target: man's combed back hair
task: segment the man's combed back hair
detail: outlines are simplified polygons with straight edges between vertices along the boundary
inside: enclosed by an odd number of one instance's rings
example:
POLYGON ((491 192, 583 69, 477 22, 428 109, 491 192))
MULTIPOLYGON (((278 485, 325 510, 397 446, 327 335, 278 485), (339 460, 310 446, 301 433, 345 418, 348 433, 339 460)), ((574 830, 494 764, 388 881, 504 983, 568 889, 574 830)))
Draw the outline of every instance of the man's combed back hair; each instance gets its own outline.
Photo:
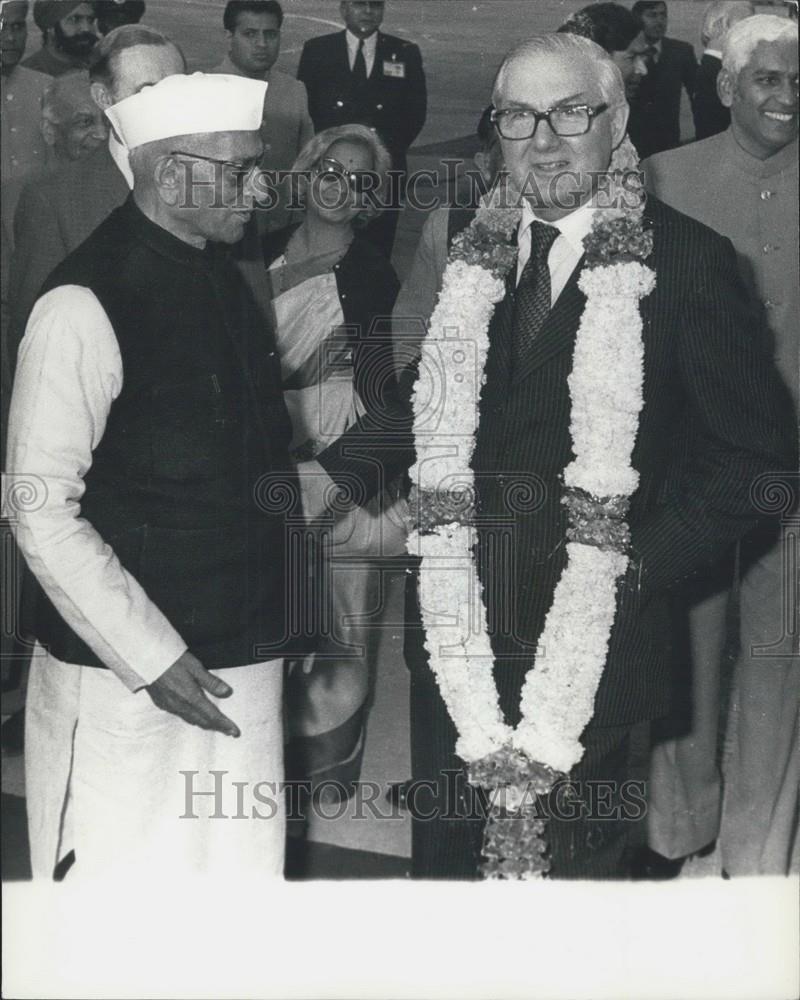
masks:
POLYGON ((223 25, 226 30, 231 32, 235 30, 240 14, 245 13, 274 15, 277 19, 278 29, 282 26, 284 15, 281 5, 277 0, 228 0, 223 16, 223 25))
POLYGON ((755 8, 749 0, 716 0, 705 9, 701 35, 702 45, 707 46, 711 40, 721 40, 734 23, 755 13, 755 8))
POLYGON ((760 42, 771 43, 787 40, 796 46, 798 42, 798 23, 791 18, 765 14, 745 18, 733 26, 724 38, 722 59, 723 69, 735 78, 748 63, 754 50, 760 42))
POLYGON ((114 68, 113 63, 117 55, 124 50, 137 46, 171 46, 178 50, 185 62, 185 58, 179 47, 166 36, 149 26, 139 24, 121 25, 113 30, 98 42, 94 50, 90 65, 90 73, 92 81, 101 83, 110 88, 114 85, 114 68))
POLYGON ((619 3, 594 3, 576 12, 558 29, 558 33, 568 33, 588 38, 610 53, 626 50, 641 31, 640 24, 630 11, 619 3))
POLYGON ((626 103, 625 86, 620 70, 603 48, 586 37, 567 33, 552 33, 535 36, 518 47, 507 56, 500 68, 493 87, 493 104, 499 108, 498 99, 505 82, 509 67, 518 60, 522 61, 544 55, 561 55, 569 62, 588 60, 596 65, 598 81, 604 101, 612 107, 626 103))
POLYGON ((666 0, 637 0, 631 9, 633 15, 638 18, 646 11, 662 6, 666 6, 666 0))

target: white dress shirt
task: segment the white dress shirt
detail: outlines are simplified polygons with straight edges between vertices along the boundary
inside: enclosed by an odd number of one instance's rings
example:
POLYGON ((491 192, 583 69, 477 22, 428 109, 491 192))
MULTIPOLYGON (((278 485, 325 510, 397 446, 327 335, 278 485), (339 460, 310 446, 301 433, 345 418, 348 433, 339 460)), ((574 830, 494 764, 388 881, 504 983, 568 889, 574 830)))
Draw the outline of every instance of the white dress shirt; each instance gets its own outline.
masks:
POLYGON ((535 220, 553 226, 561 232, 550 249, 548 260, 551 283, 551 306, 554 305, 584 253, 583 240, 591 228, 593 207, 589 204, 585 204, 558 221, 548 223, 538 218, 528 201, 524 201, 518 232, 517 284, 530 256, 531 248, 531 239, 530 226, 535 220))
POLYGON ((103 437, 108 414, 123 385, 122 361, 117 340, 105 311, 89 288, 62 285, 43 296, 35 305, 20 346, 9 420, 4 516, 10 520, 19 545, 38 580, 64 621, 133 692, 153 682, 185 652, 188 646, 89 522, 81 517, 80 501, 85 489, 83 478, 91 467, 93 453, 103 437), (28 482, 36 490, 36 501, 19 510, 13 499, 28 482))
MULTIPOLYGON (((371 76, 374 65, 378 35, 377 31, 364 40, 363 52, 366 66, 367 79, 371 76)), ((348 29, 346 29, 346 36, 349 65, 352 72, 354 65, 361 39, 348 29)))

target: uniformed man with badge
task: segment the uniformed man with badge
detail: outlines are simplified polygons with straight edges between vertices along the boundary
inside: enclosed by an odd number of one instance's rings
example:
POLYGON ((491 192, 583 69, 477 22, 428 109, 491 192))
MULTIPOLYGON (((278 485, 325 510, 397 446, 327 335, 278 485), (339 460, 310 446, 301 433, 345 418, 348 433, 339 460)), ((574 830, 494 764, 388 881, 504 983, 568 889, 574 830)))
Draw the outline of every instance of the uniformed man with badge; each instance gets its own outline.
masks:
POLYGON ((346 30, 311 39, 305 43, 298 67, 298 77, 307 87, 310 113, 317 133, 329 127, 350 123, 363 123, 377 132, 392 154, 395 175, 392 204, 369 228, 369 237, 391 255, 405 180, 407 151, 424 126, 427 106, 426 82, 419 47, 407 40, 378 31, 385 13, 385 3, 371 0, 346 0, 339 5, 346 30))

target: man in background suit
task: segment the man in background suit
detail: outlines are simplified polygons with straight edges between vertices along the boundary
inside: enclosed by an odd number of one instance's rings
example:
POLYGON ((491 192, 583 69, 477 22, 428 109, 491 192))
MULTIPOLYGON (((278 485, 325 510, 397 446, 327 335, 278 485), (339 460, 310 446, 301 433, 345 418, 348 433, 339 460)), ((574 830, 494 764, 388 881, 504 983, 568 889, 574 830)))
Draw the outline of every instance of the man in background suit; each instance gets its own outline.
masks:
POLYGON ((628 128, 630 136, 640 155, 644 157, 680 145, 680 112, 682 88, 693 101, 697 68, 694 50, 689 43, 666 37, 667 23, 667 6, 664 0, 637 0, 631 11, 639 19, 645 38, 649 44, 647 63, 647 74, 640 83, 637 93, 631 100, 631 110, 628 128))
MULTIPOLYGON (((21 194, 14 222, 15 246, 10 278, 12 358, 42 284, 52 270, 96 228, 127 197, 132 181, 127 161, 127 152, 111 133, 108 143, 81 162, 73 163, 28 183, 21 194)), ((163 35, 148 26, 130 25, 114 30, 100 42, 91 72, 93 97, 100 108, 104 109, 169 75, 185 72, 185 62, 179 49, 163 35)))
POLYGON ((394 240, 407 165, 407 152, 424 126, 427 109, 427 91, 420 50, 414 43, 379 31, 385 9, 385 2, 346 0, 339 5, 347 30, 311 39, 305 43, 298 68, 298 77, 307 87, 311 115, 317 132, 334 126, 351 123, 363 124, 375 130, 391 152, 397 179, 391 205, 368 229, 369 236, 390 256, 394 240))
MULTIPOLYGON (((534 191, 524 203, 518 234, 519 258, 489 328, 489 346, 472 467, 475 473, 479 567, 489 622, 501 710, 512 727, 520 721, 520 692, 566 559, 561 477, 572 456, 569 384, 576 334, 587 300, 579 286, 584 238, 592 227, 592 193, 625 135, 628 111, 622 77, 607 53, 587 39, 569 34, 538 35, 510 55, 502 66, 492 95, 505 164, 513 189, 534 191), (577 104, 595 109, 584 134, 563 136, 530 112, 577 104), (528 482, 536 476, 542 501, 534 511, 520 511, 515 485, 528 482), (568 193, 552 183, 556 166, 575 184, 568 193)), ((668 592, 705 564, 711 563, 762 517, 750 497, 750 486, 760 474, 794 467, 797 448, 790 403, 751 315, 730 242, 652 198, 647 199, 644 224, 652 231, 654 249, 647 262, 656 274, 656 289, 642 300, 645 399, 631 463, 640 476, 627 519, 631 533, 632 566, 620 588, 616 617, 592 718, 582 737, 586 754, 569 775, 586 793, 586 782, 611 781, 619 794, 628 778, 632 726, 670 713, 673 678, 668 592)), ((454 807, 452 775, 463 771, 450 718, 428 665, 419 630, 408 628, 406 651, 411 671, 412 772, 437 799, 416 793, 411 870, 419 878, 475 878, 482 833, 482 822, 440 810, 454 807)), ((624 849, 632 824, 620 816, 613 822, 591 814, 568 819, 551 816, 548 825, 553 877, 606 878, 625 875, 624 849)))
MULTIPOLYGON (((739 649, 733 673, 733 691, 722 777, 717 762, 717 737, 729 591, 733 575, 730 568, 702 582, 702 593, 689 612, 694 693, 691 723, 686 734, 660 742, 654 750, 649 818, 650 846, 679 868, 683 858, 717 839, 720 864, 730 875, 783 874, 800 870, 798 823, 800 672, 797 583, 791 576, 790 518, 799 516, 787 503, 785 538, 776 527, 742 543, 739 594, 739 649)), ((795 421, 800 420, 800 338, 796 321, 800 307, 800 270, 798 266, 798 83, 797 24, 786 17, 758 15, 740 21, 725 36, 719 91, 732 119, 730 128, 717 136, 654 157, 644 165, 648 186, 670 204, 730 239, 739 256, 740 268, 769 325, 776 364, 795 402, 795 421)))
POLYGON ((705 11, 701 37, 704 49, 698 68, 693 109, 696 139, 701 140, 726 130, 730 124, 730 110, 721 103, 717 90, 717 80, 722 64, 722 45, 725 34, 738 21, 755 13, 754 5, 748 0, 715 0, 705 11))

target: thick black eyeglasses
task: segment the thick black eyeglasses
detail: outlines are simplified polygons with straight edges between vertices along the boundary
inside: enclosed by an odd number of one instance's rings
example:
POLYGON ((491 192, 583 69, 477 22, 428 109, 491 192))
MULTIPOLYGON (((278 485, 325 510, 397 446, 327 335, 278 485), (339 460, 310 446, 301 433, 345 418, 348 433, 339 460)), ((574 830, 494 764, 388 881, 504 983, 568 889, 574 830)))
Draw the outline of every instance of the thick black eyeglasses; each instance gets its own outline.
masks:
POLYGON ((247 180, 258 167, 258 160, 254 160, 248 163, 239 161, 233 161, 216 158, 192 152, 177 150, 172 150, 169 155, 190 158, 221 165, 221 166, 230 168, 230 174, 237 187, 243 188, 247 180))
POLYGON ((316 174, 321 177, 326 177, 346 183, 354 193, 360 194, 372 188, 371 179, 373 174, 369 171, 349 171, 339 161, 332 157, 322 157, 315 169, 316 174))
POLYGON ((526 108, 494 109, 491 113, 491 120, 501 137, 511 140, 526 140, 534 137, 540 121, 546 121, 555 135, 564 137, 577 136, 587 133, 590 129, 594 118, 606 111, 610 107, 606 102, 595 107, 584 105, 570 105, 553 108, 541 112, 526 108))

